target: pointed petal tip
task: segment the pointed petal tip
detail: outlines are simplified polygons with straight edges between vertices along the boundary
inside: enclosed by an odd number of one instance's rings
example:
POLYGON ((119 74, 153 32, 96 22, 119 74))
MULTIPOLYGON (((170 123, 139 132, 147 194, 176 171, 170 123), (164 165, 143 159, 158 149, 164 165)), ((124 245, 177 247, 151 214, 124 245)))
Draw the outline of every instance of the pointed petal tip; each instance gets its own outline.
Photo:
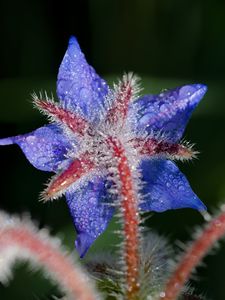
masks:
POLYGON ((207 208, 203 202, 198 198, 195 205, 191 208, 193 208, 199 211, 200 213, 203 212, 207 211, 207 208))
POLYGON ((174 163, 168 160, 162 160, 143 161, 142 166, 143 181, 147 184, 144 186, 143 193, 147 195, 145 202, 142 203, 142 209, 146 211, 151 211, 162 212, 168 210, 180 209, 185 208, 189 208, 194 209, 201 212, 207 209, 203 203, 193 191, 186 178, 184 175, 174 163))
POLYGON ((184 206, 179 208, 188 208, 196 210, 200 213, 202 213, 206 211, 207 211, 207 207, 205 205, 193 191, 192 192, 192 197, 188 198, 188 196, 184 203, 184 206))
POLYGON ((77 112, 79 108, 84 117, 85 115, 91 121, 98 121, 101 116, 100 112, 105 102, 105 97, 108 93, 108 86, 106 83, 95 71, 88 63, 75 36, 71 36, 69 40, 68 46, 65 54, 61 64, 59 70, 57 78, 57 95, 59 99, 61 104, 65 105, 64 107, 73 112, 77 112))
POLYGON ((71 35, 69 39, 69 45, 72 44, 77 44, 78 46, 78 42, 76 37, 72 35, 71 35))
POLYGON ((198 101, 200 101, 202 97, 203 97, 207 90, 207 86, 203 84, 199 84, 199 83, 197 84, 193 84, 181 86, 179 89, 179 96, 182 98, 192 98, 198 101))
POLYGON ((197 83, 199 84, 194 84, 191 86, 195 87, 197 93, 203 94, 202 95, 202 96, 206 93, 208 88, 206 88, 208 87, 204 84, 197 83))
POLYGON ((80 258, 83 258, 86 254, 87 252, 94 240, 95 239, 88 234, 86 233, 80 233, 77 235, 77 239, 75 241, 75 247, 79 254, 80 258))
POLYGON ((6 138, 0 139, 0 146, 10 145, 14 143, 14 138, 13 137, 10 137, 6 138))

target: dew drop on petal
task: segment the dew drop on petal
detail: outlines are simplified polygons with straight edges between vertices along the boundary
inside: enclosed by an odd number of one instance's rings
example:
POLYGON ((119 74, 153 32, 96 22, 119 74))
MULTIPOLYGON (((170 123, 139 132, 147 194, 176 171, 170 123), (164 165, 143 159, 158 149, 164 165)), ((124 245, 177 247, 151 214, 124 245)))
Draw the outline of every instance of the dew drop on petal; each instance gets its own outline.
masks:
POLYGON ((27 142, 32 143, 36 141, 36 137, 31 135, 26 138, 27 142))
POLYGON ((91 93, 87 88, 84 88, 80 89, 80 98, 83 100, 87 100, 91 98, 91 93))
POLYGON ((92 204, 96 204, 97 203, 97 199, 95 197, 91 197, 90 199, 89 197, 89 203, 92 204))
POLYGON ((170 181, 169 183, 168 181, 166 184, 167 187, 170 187, 171 185, 170 181))
POLYGON ((189 96, 196 91, 196 88, 192 86, 187 85, 182 87, 181 87, 179 91, 179 96, 181 97, 185 97, 189 96))
POLYGON ((178 188, 179 191, 184 191, 185 189, 183 185, 179 185, 178 188))
POLYGON ((163 104, 161 104, 159 109, 160 109, 161 112, 166 112, 167 110, 167 105, 163 104))

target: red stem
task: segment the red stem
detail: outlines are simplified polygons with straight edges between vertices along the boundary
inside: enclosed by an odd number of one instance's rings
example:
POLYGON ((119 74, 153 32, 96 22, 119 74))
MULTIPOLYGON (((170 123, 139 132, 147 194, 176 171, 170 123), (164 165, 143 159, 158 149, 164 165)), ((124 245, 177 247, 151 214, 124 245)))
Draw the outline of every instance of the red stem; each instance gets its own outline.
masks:
POLYGON ((133 300, 138 298, 139 288, 140 290, 139 275, 140 258, 139 247, 140 242, 139 237, 139 224, 138 203, 136 195, 133 184, 132 174, 130 168, 129 163, 126 156, 125 150, 121 144, 120 141, 116 140, 110 139, 111 144, 112 144, 115 157, 117 157, 118 161, 118 173, 120 180, 120 184, 121 205, 123 217, 124 235, 125 240, 124 243, 124 257, 126 272, 126 299, 133 300))
POLYGON ((44 238, 40 236, 36 233, 23 226, 16 224, 14 229, 12 226, 1 229, 0 234, 0 251, 9 251, 10 253, 10 248, 18 247, 21 250, 18 250, 18 257, 24 253, 28 252, 30 258, 35 260, 47 270, 47 272, 51 274, 71 297, 71 299, 88 300, 96 300, 97 298, 94 292, 90 286, 90 283, 87 278, 80 269, 76 267, 70 259, 64 255, 55 247, 49 242, 49 238, 44 238))
POLYGON ((225 212, 222 212, 219 216, 215 218, 210 222, 206 228, 191 246, 184 255, 181 260, 174 272, 167 283, 165 288, 165 292, 161 294, 160 299, 167 300, 175 300, 182 291, 183 286, 190 276, 190 275, 193 270, 199 263, 216 241, 220 239, 225 233, 225 212))

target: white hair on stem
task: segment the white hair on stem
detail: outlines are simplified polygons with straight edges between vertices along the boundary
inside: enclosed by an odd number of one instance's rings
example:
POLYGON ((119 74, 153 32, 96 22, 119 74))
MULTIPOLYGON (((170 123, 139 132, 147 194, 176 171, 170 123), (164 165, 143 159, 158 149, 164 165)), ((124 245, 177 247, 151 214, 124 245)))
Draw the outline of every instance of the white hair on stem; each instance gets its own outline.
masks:
POLYGON ((95 290, 94 286, 86 274, 78 265, 71 256, 62 249, 60 240, 51 237, 46 229, 38 230, 38 228, 26 217, 21 218, 7 215, 6 213, 0 212, 0 281, 6 283, 12 275, 12 264, 18 259, 24 259, 29 260, 34 267, 39 266, 43 267, 46 276, 59 284, 59 285, 66 294, 66 299, 93 300, 99 300, 101 299, 95 290))

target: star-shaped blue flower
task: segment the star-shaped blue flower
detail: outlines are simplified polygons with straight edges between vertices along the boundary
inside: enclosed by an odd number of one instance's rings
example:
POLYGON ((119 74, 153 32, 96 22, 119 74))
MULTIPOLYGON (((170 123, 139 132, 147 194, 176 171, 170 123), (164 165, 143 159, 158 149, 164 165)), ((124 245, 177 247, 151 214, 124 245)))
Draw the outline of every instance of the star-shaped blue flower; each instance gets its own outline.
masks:
POLYGON ((52 199, 64 194, 77 232, 76 247, 82 258, 94 240, 105 230, 115 210, 114 203, 118 203, 120 188, 118 176, 118 160, 120 149, 114 145, 120 146, 127 160, 136 191, 140 201, 139 206, 141 210, 161 212, 170 209, 175 209, 189 207, 200 211, 206 209, 204 205, 191 189, 187 180, 172 160, 177 159, 190 159, 194 154, 191 147, 179 143, 191 114, 204 95, 207 89, 205 85, 199 84, 186 85, 154 95, 137 96, 138 89, 137 78, 131 74, 124 75, 122 80, 113 89, 109 88, 106 82, 98 76, 93 68, 88 65, 76 39, 71 37, 68 47, 59 70, 57 85, 58 104, 51 99, 40 99, 34 94, 34 101, 37 107, 51 118, 52 123, 27 134, 1 139, 0 145, 18 144, 32 165, 41 170, 55 172, 55 175, 42 195, 45 200, 52 199))

